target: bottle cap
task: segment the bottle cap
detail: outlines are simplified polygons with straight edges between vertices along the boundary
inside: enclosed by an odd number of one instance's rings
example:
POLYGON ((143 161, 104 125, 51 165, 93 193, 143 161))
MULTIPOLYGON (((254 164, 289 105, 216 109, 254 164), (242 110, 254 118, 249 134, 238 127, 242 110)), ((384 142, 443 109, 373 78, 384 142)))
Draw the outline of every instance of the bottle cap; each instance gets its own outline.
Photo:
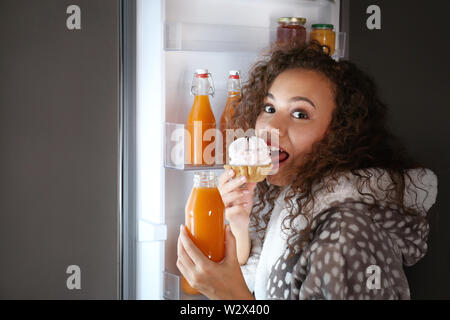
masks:
POLYGON ((210 73, 209 74, 208 69, 196 69, 194 73, 194 74, 191 86, 191 93, 192 95, 196 95, 200 94, 204 95, 208 94, 209 95, 214 96, 214 91, 215 91, 212 77, 210 73), (206 80, 207 84, 205 82, 206 80))
POLYGON ((314 24, 313 23, 312 28, 319 29, 329 29, 333 30, 334 26, 331 24, 314 24))
POLYGON ((207 77, 208 73, 208 69, 196 69, 195 71, 196 77, 205 78, 207 77))
POLYGON ((229 73, 229 78, 232 79, 239 79, 240 77, 240 72, 237 70, 230 70, 229 73))
POLYGON ((282 18, 278 18, 278 23, 288 24, 299 25, 304 25, 306 22, 306 18, 300 17, 280 17, 282 18))

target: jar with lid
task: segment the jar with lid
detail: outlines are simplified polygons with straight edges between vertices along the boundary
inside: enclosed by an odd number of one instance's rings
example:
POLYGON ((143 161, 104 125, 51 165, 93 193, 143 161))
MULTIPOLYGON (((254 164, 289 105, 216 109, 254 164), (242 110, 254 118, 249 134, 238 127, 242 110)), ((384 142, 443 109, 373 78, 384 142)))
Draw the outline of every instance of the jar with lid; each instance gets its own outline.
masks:
POLYGON ((282 17, 278 19, 277 38, 277 43, 294 43, 298 45, 303 45, 306 41, 306 30, 304 26, 306 22, 306 18, 296 17, 282 17))
POLYGON ((318 43, 323 46, 323 50, 331 56, 335 51, 335 33, 333 30, 334 26, 331 24, 312 24, 312 30, 310 33, 310 41, 316 40, 318 43))

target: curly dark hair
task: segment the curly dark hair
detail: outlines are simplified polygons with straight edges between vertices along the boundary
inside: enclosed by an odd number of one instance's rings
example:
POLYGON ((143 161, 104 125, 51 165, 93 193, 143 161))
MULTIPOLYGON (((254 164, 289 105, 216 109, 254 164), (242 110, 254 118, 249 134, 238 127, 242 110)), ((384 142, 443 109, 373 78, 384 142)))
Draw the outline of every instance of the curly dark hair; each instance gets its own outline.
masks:
MULTIPOLYGON (((310 236, 311 216, 310 212, 314 206, 315 195, 322 190, 333 191, 333 184, 344 173, 353 173, 357 178, 357 188, 361 195, 369 195, 374 199, 374 207, 380 199, 376 199, 372 194, 364 193, 365 187, 375 192, 370 180, 374 174, 374 169, 388 173, 392 182, 384 189, 386 202, 408 214, 419 215, 419 211, 404 207, 405 175, 412 181, 408 174, 408 169, 423 168, 409 156, 402 144, 389 130, 387 124, 387 106, 380 100, 374 81, 351 62, 343 60, 336 61, 326 54, 318 44, 313 42, 300 47, 275 46, 258 61, 250 70, 249 79, 243 87, 241 101, 237 106, 231 122, 231 128, 254 129, 257 118, 263 109, 264 100, 272 83, 279 74, 289 69, 298 68, 318 72, 326 77, 332 84, 334 91, 336 108, 333 112, 331 121, 323 138, 312 146, 311 152, 307 154, 300 167, 296 168, 291 187, 284 200, 291 205, 291 210, 283 222, 283 229, 293 228, 293 221, 301 214, 308 220, 306 228, 290 235, 287 246, 291 249, 307 240, 310 236), (292 204, 296 202, 296 210, 292 204)), ((264 230, 267 226, 275 201, 283 188, 263 182, 257 183, 256 194, 257 198, 251 213, 256 231, 264 230)))

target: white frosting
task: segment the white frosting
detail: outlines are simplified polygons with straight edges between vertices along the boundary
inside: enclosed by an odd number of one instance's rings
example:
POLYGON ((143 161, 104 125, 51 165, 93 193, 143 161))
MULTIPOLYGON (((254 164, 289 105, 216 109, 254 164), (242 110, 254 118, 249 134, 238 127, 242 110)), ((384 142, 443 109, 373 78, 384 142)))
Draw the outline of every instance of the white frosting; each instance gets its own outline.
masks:
POLYGON ((260 138, 255 136, 245 137, 239 138, 230 144, 229 149, 230 165, 248 165, 252 166, 259 165, 266 165, 271 163, 270 150, 264 140, 260 138))

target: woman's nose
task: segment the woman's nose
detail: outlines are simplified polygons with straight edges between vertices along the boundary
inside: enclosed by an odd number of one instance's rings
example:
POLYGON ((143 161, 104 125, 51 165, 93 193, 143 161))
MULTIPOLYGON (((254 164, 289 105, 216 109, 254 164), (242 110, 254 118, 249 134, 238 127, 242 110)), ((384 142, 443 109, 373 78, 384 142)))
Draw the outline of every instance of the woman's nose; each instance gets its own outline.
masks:
POLYGON ((283 119, 281 116, 275 115, 266 123, 266 130, 269 131, 269 132, 274 130, 277 131, 279 137, 280 136, 281 137, 285 135, 286 127, 286 119, 283 119))

